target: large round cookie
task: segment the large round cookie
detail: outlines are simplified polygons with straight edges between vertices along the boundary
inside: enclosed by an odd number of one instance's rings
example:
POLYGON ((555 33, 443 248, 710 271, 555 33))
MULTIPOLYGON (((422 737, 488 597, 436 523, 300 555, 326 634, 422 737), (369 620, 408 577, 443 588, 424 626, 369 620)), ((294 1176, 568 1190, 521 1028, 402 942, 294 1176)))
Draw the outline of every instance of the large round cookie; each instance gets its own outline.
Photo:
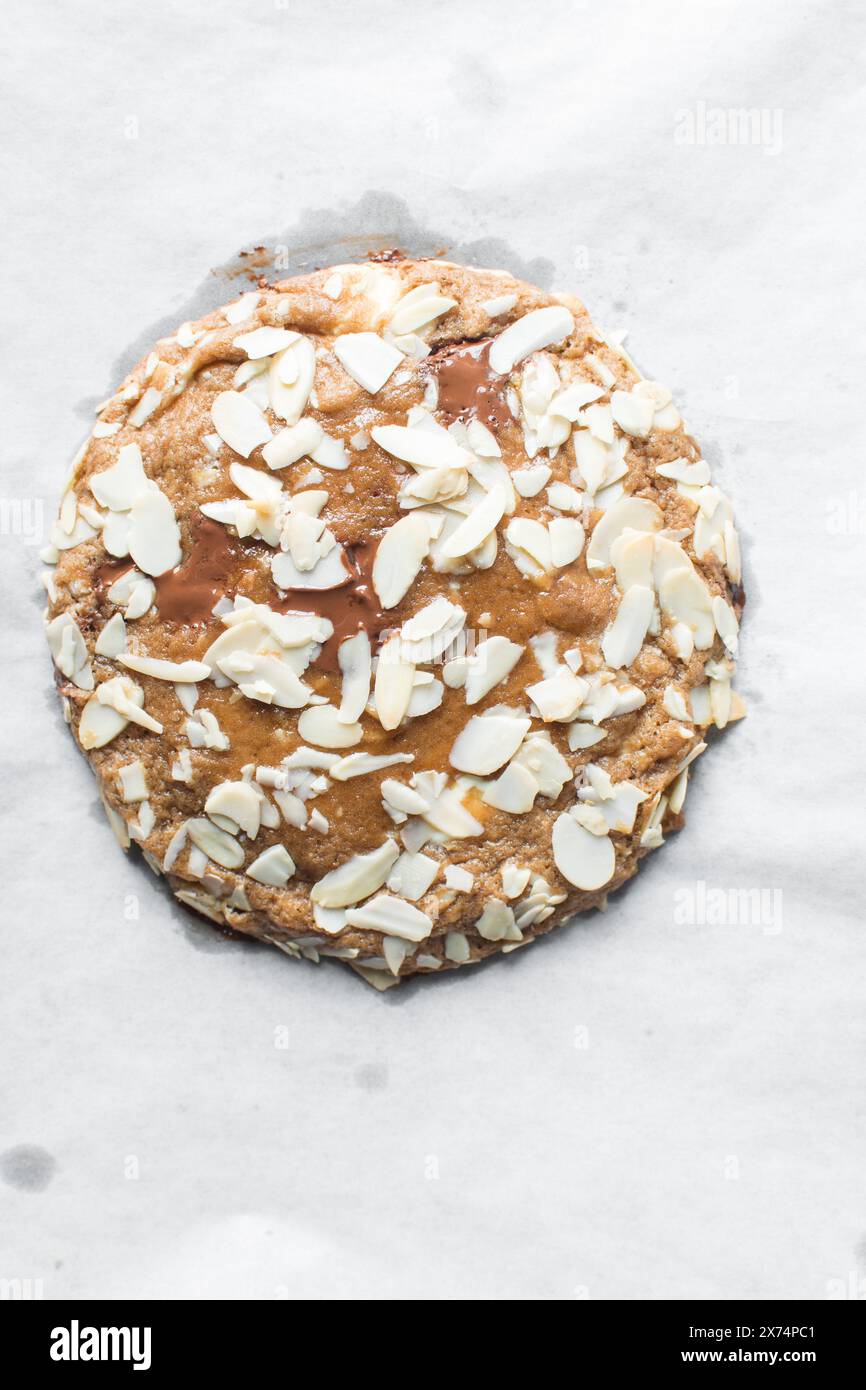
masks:
POLYGON ((516 949, 577 913, 599 905, 681 821, 687 778, 710 724, 722 728, 743 711, 731 685, 743 593, 733 515, 663 386, 643 379, 624 351, 596 330, 576 298, 546 294, 505 274, 432 260, 339 266, 250 293, 159 342, 105 405, 73 465, 49 548, 47 633, 69 726, 93 766, 111 823, 125 848, 134 840, 180 900, 224 926, 268 940, 295 957, 339 956, 378 987, 516 949))

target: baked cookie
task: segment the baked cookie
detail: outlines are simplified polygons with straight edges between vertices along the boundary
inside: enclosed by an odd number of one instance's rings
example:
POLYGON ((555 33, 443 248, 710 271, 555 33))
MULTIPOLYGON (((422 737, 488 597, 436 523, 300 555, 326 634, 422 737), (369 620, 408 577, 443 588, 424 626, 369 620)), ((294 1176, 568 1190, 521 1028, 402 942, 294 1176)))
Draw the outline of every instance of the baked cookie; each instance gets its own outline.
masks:
POLYGON ((578 299, 545 293, 504 273, 410 259, 338 266, 251 292, 161 341, 99 410, 96 426, 74 461, 47 552, 47 634, 68 724, 94 769, 110 821, 124 849, 134 840, 181 901, 230 929, 265 939, 295 957, 338 956, 381 989, 414 972, 435 972, 515 949, 604 900, 681 821, 688 775, 710 725, 722 728, 743 712, 731 685, 743 597, 733 513, 663 386, 643 378, 621 347, 596 331, 578 299))

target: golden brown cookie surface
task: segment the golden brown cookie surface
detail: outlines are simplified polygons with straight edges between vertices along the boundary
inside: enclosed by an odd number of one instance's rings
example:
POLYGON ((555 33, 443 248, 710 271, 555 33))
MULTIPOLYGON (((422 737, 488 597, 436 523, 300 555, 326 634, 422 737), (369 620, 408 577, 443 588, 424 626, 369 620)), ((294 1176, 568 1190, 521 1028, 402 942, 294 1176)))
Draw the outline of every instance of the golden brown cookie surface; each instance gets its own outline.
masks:
POLYGON ((690 763, 703 747, 702 730, 742 713, 731 684, 741 598, 738 544, 731 510, 663 387, 641 379, 628 357, 597 334, 578 300, 547 295, 506 275, 430 261, 336 267, 251 294, 160 341, 107 404, 75 464, 53 533, 48 636, 75 737, 90 759, 121 841, 137 840, 183 901, 232 928, 269 939, 295 955, 339 954, 381 987, 411 972, 437 970, 514 948, 605 898, 679 819, 690 763))

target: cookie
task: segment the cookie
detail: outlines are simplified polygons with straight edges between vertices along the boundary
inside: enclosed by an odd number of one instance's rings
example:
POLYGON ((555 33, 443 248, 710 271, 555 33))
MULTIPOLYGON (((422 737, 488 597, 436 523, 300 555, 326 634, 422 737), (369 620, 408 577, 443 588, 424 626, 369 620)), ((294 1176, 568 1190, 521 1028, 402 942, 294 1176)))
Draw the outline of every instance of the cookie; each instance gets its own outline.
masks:
POLYGON ((296 958, 338 957, 382 989, 411 974, 439 972, 518 948, 605 899, 681 821, 687 782, 710 725, 721 729, 744 712, 731 686, 743 595, 733 512, 663 385, 643 378, 622 347, 595 329, 577 298, 547 294, 506 274, 431 260, 337 266, 250 292, 158 343, 107 402, 73 464, 47 550, 47 635, 66 718, 95 773, 110 822, 125 849, 135 842, 178 899, 223 927, 264 939, 296 958))

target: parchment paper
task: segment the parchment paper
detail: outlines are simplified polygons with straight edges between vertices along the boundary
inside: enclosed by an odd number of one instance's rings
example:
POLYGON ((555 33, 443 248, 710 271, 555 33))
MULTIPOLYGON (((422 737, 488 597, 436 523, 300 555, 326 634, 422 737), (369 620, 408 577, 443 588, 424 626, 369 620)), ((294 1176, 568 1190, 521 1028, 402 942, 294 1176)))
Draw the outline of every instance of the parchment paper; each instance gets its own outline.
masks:
POLYGON ((3 680, 3 1103, 0 1115, 0 1274, 34 1296, 423 1299, 814 1298, 866 1296, 866 1205, 863 1182, 863 545, 863 11, 856 3, 718 3, 332 2, 8 3, 3 296, 3 680), (120 854, 60 717, 40 625, 39 545, 94 407, 159 333, 243 289, 237 252, 264 244, 289 273, 391 244, 508 269, 583 296, 602 327, 629 330, 628 345, 647 374, 668 384, 735 507, 744 537, 748 600, 739 683, 750 713, 700 761, 686 803, 688 822, 608 909, 495 964, 377 995, 340 966, 299 966, 273 950, 224 941, 174 906, 145 866, 120 854))

